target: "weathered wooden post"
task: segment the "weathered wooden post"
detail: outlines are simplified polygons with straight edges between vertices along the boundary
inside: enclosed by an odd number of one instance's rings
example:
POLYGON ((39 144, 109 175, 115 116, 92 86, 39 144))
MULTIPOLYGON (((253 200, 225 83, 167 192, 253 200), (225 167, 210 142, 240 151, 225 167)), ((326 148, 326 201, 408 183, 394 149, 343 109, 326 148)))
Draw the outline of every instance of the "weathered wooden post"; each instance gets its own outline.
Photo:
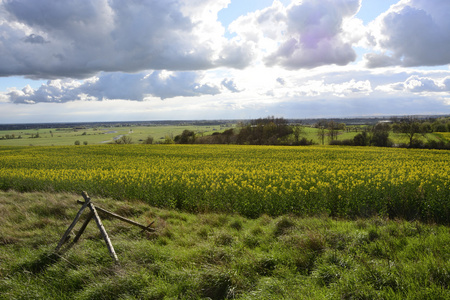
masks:
POLYGON ((94 205, 92 203, 88 203, 90 209, 93 214, 93 217, 96 222, 97 226, 98 227, 105 242, 112 258, 114 259, 116 263, 118 262, 118 258, 116 254, 112 244, 106 231, 96 210, 94 205))

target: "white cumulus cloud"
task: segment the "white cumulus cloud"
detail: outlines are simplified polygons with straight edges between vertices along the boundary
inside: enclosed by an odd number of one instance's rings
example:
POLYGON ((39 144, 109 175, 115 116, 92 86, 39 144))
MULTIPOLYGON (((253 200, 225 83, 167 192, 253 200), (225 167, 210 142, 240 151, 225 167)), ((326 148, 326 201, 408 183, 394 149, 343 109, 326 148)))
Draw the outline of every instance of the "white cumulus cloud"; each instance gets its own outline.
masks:
POLYGON ((428 93, 432 92, 437 93, 448 93, 450 90, 450 75, 442 78, 433 78, 424 76, 416 75, 412 75, 402 82, 396 82, 391 84, 383 85, 377 88, 380 90, 389 92, 392 91, 402 91, 416 93, 428 93))
POLYGON ((393 6, 385 13, 380 16, 375 22, 371 24, 372 32, 369 38, 379 51, 366 54, 365 58, 369 67, 382 67, 398 65, 407 67, 418 66, 434 66, 450 64, 450 1, 446 0, 402 0, 398 4, 393 6))
POLYGON ((240 17, 230 25, 230 31, 235 32, 241 39, 258 44, 257 48, 262 50, 263 60, 268 67, 277 65, 287 69, 314 68, 319 66, 332 64, 345 65, 356 59, 356 54, 352 47, 355 42, 353 34, 344 31, 352 26, 344 26, 345 22, 357 13, 361 5, 361 0, 325 0, 321 1, 309 0, 293 1, 291 5, 285 7, 280 1, 275 1, 271 7, 240 17))

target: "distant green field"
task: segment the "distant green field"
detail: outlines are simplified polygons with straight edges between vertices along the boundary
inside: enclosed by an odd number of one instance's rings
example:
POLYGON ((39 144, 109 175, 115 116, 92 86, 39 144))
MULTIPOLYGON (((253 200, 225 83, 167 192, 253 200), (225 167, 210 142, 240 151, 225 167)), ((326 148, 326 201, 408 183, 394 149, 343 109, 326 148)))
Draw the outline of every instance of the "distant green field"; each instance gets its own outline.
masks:
POLYGON ((217 131, 222 131, 227 128, 219 126, 141 126, 139 127, 109 127, 77 128, 38 129, 18 130, 0 131, 0 142, 0 146, 26 146, 30 145, 37 146, 59 146, 74 145, 77 140, 82 145, 86 143, 90 145, 95 144, 110 143, 124 135, 131 137, 133 143, 140 143, 150 136, 154 138, 154 143, 165 141, 166 135, 172 138, 187 129, 195 132, 198 134, 203 134, 207 135, 217 131), (13 139, 1 139, 3 137, 15 135, 13 139))
MULTIPOLYGON (((210 135, 216 132, 221 132, 229 128, 223 125, 207 126, 198 126, 186 125, 170 126, 160 125, 158 126, 102 127, 80 128, 65 128, 14 130, 8 130, 0 131, 0 146, 62 146, 73 145, 78 141, 80 145, 89 144, 87 145, 110 143, 124 135, 128 136, 132 138, 132 143, 140 143, 148 137, 153 137, 155 143, 163 143, 166 137, 172 138, 180 134, 185 130, 190 130, 199 135, 210 135), (14 139, 10 139, 2 138, 7 136, 12 137, 14 134, 14 139)), ((315 128, 304 126, 301 136, 318 144, 322 143, 318 135, 318 130, 315 128)), ((431 133, 424 136, 418 134, 416 138, 423 141, 432 140, 450 140, 448 133, 431 133)), ((338 134, 338 140, 353 139, 355 135, 363 131, 362 127, 359 131, 350 130, 352 131, 341 130, 338 134)), ((390 132, 390 138, 394 144, 409 143, 408 139, 405 135, 390 132)), ((325 137, 324 144, 330 143, 328 137, 325 137)))
MULTIPOLYGON (((318 129, 309 127, 304 127, 302 136, 309 140, 313 140, 317 145, 322 143, 318 135, 318 129)), ((361 128, 356 131, 352 130, 348 132, 344 130, 339 131, 337 139, 341 141, 347 139, 352 139, 358 134, 364 130, 361 128)), ((403 134, 390 132, 389 138, 392 140, 394 144, 408 144, 409 140, 406 135, 403 134)), ((416 138, 425 142, 429 140, 435 140, 435 141, 439 140, 439 137, 443 138, 443 136, 439 136, 447 133, 429 133, 424 135, 417 134, 416 138)), ((324 142, 326 144, 330 143, 328 138, 326 135, 324 142)), ((447 135, 447 140, 450 140, 450 135, 447 135)))

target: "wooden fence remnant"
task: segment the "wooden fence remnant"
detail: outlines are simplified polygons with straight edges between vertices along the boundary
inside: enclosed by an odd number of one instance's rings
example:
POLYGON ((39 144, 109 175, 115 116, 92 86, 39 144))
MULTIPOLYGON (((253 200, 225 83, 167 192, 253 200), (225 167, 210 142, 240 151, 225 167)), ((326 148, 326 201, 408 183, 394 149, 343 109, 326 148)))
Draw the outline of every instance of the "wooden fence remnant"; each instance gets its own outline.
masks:
POLYGON ((156 229, 149 227, 155 222, 152 222, 147 226, 141 224, 111 212, 107 210, 94 205, 91 201, 90 197, 88 196, 87 192, 83 191, 82 194, 85 202, 79 201, 76 202, 83 205, 75 217, 75 218, 62 237, 55 250, 56 253, 60 251, 61 248, 69 239, 70 234, 81 216, 82 212, 89 206, 90 212, 86 219, 78 231, 77 234, 69 246, 70 247, 77 242, 91 220, 94 219, 99 230, 104 240, 109 251, 110 255, 117 264, 118 262, 118 258, 113 246, 99 216, 98 212, 105 214, 141 228, 143 232, 144 231, 154 232, 156 229))

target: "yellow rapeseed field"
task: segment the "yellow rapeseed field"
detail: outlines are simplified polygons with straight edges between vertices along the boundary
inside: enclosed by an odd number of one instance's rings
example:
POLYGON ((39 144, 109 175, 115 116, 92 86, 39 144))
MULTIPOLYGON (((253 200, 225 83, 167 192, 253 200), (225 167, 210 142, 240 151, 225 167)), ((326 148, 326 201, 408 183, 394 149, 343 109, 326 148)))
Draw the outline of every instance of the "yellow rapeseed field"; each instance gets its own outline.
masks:
POLYGON ((302 215, 327 214, 332 216, 347 217, 370 216, 376 214, 392 217, 401 217, 448 223, 450 211, 449 207, 450 193, 450 152, 446 151, 384 148, 315 146, 301 147, 199 145, 98 145, 92 146, 40 147, 0 147, 0 190, 14 189, 20 191, 62 191, 79 193, 84 190, 94 196, 141 200, 156 206, 180 209, 195 212, 215 211, 239 213, 253 218, 264 213, 272 215, 291 213, 302 215))

